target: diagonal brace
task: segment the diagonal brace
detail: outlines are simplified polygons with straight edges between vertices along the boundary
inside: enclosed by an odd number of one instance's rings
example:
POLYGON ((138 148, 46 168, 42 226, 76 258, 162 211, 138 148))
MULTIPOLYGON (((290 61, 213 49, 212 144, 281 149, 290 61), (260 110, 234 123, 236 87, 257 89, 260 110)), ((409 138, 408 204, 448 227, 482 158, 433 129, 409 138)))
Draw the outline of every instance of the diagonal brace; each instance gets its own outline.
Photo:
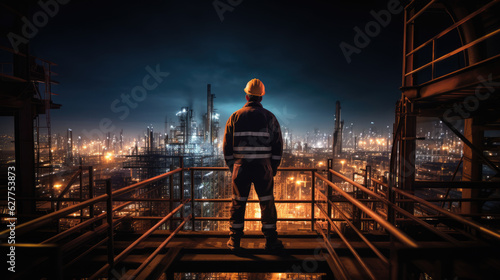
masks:
POLYGON ((500 168, 496 166, 493 162, 486 157, 480 149, 475 146, 459 131, 450 123, 446 120, 440 116, 440 120, 453 132, 480 158, 484 161, 484 163, 488 165, 491 169, 495 170, 498 175, 500 172, 500 168))

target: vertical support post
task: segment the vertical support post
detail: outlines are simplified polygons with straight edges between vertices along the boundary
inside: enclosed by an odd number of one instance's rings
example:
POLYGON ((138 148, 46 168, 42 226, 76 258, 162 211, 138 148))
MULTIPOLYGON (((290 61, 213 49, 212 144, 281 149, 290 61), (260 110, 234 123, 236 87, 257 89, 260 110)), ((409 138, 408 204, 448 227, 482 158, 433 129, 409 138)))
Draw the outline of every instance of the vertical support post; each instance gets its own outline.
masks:
MULTIPOLYGON (((463 170, 462 181, 482 181, 482 163, 479 157, 469 146, 464 144, 463 147, 463 170)), ((482 144, 483 138, 483 134, 481 129, 474 125, 474 119, 472 118, 464 120, 464 135, 469 142, 482 151, 483 149, 482 144)), ((461 212, 465 214, 479 213, 479 206, 478 202, 470 201, 472 202, 462 202, 461 212)), ((462 190, 462 198, 477 198, 480 190, 467 188, 462 190)))
MULTIPOLYGON (((81 203, 83 200, 83 167, 80 162, 79 172, 80 180, 79 195, 79 199, 81 203)), ((80 211, 80 222, 84 222, 83 221, 84 210, 82 208, 80 211)))
MULTIPOLYGON (((403 113, 403 126, 400 150, 400 161, 399 180, 401 189, 413 194, 414 189, 413 189, 415 178, 416 141, 416 125, 417 121, 416 117, 413 113, 412 103, 411 103, 405 98, 402 109, 403 113)), ((401 203, 401 207, 413 215, 415 206, 411 203, 401 203)))
POLYGON ((404 24, 403 31, 403 46, 402 69, 402 85, 403 87, 406 86, 406 78, 405 74, 408 72, 406 72, 407 68, 406 70, 407 55, 406 57, 407 51, 407 13, 406 8, 403 12, 404 16, 403 14, 404 19, 403 20, 404 24))
POLYGON ((108 237, 107 246, 108 262, 109 266, 108 273, 108 279, 113 279, 114 259, 114 240, 113 209, 113 204, 112 189, 111 182, 108 178, 106 181, 106 191, 107 195, 106 210, 106 215, 108 227, 107 232, 108 237))
MULTIPOLYGON (((352 215, 353 223, 357 228, 361 229, 361 212, 359 208, 357 208, 353 203, 352 206, 352 210, 353 208, 352 215)), ((359 199, 360 198, 359 196, 360 192, 357 187, 353 186, 352 187, 352 194, 355 199, 359 199)), ((366 170, 365 168, 364 182, 364 183, 366 187, 366 170)), ((353 171, 353 181, 355 181, 355 175, 356 175, 353 171)))
POLYGON ((194 202, 195 196, 194 177, 194 170, 192 169, 190 169, 190 173, 191 195, 191 215, 192 227, 192 231, 195 231, 195 209, 194 211, 195 204, 195 200, 194 202))
MULTIPOLYGON (((180 200, 182 201, 184 198, 184 165, 183 156, 180 156, 179 158, 180 164, 180 168, 182 169, 180 173, 180 187, 179 185, 180 193, 180 200)), ((182 219, 184 216, 184 208, 180 210, 180 215, 182 219)))
POLYGON ((368 185, 367 186, 368 174, 368 169, 369 165, 368 164, 365 168, 364 173, 365 173, 364 176, 364 182, 363 184, 366 188, 368 185))
MULTIPOLYGON (((372 173, 372 169, 370 165, 367 165, 366 168, 366 185, 365 187, 373 191, 374 191, 371 187, 372 184, 371 179, 372 173)), ((375 203, 373 202, 368 203, 368 205, 370 205, 372 210, 375 211, 375 203)), ((369 197, 366 193, 362 192, 363 199, 364 198, 369 198, 369 197)), ((364 222, 365 226, 366 226, 370 224, 369 220, 368 222, 364 222)), ((363 217, 367 217, 367 216, 363 211, 362 215, 363 217)), ((369 225, 367 228, 368 230, 370 229, 369 225)), ((372 226, 375 227, 375 225, 372 226)))
MULTIPOLYGON (((170 175, 169 178, 169 212, 172 212, 173 210, 174 197, 173 180, 173 175, 170 175)), ((173 219, 170 219, 170 230, 174 229, 173 228, 173 219)), ((170 171, 172 171, 174 169, 173 164, 171 164, 170 167, 170 171)))
MULTIPOLYGON (((364 187, 368 188, 368 174, 370 166, 371 165, 367 165, 365 166, 364 175, 364 181, 363 183, 364 187)), ((364 217, 364 212, 363 212, 358 209, 357 214, 357 215, 359 219, 360 229, 363 230, 364 230, 365 223, 360 219, 364 217)), ((356 198, 361 199, 365 198, 364 192, 363 192, 358 189, 356 189, 356 198)))
MULTIPOLYGON (((378 183, 372 182, 373 190, 376 194, 379 194, 378 189, 379 188, 377 184, 378 183)), ((377 230, 377 222, 376 224, 373 220, 371 223, 373 227, 373 230, 377 230)), ((376 212, 377 202, 373 202, 373 204, 372 211, 376 212)), ((369 221, 368 223, 370 223, 369 221)))
POLYGON ((407 73, 412 71, 414 67, 414 54, 408 56, 406 55, 414 49, 414 23, 407 23, 408 17, 412 17, 415 13, 414 7, 409 7, 410 11, 405 9, 404 13, 403 48, 403 57, 402 86, 404 87, 413 86, 413 74, 406 76, 406 72, 407 73))
MULTIPOLYGON (((94 183, 93 170, 93 166, 89 166, 88 170, 89 174, 89 199, 92 199, 94 196, 94 183)), ((89 206, 89 218, 93 218, 94 216, 94 206, 93 204, 89 206)), ((93 231, 94 227, 94 224, 92 224, 91 228, 93 231)))
MULTIPOLYGON (((393 204, 395 203, 395 197, 393 189, 394 180, 391 180, 388 185, 387 192, 387 197, 389 201, 393 204)), ((388 205, 388 221, 392 224, 394 224, 395 220, 394 214, 394 210, 392 206, 390 205, 388 205)))
MULTIPOLYGON (((359 228, 358 222, 360 219, 358 218, 359 214, 359 209, 353 205, 352 206, 352 216, 353 224, 358 226, 359 228)), ((357 199, 358 197, 358 190, 353 186, 352 196, 357 199)), ((352 176, 352 180, 355 181, 356 175, 360 175, 361 174, 356 174, 356 172, 353 172, 352 176)), ((362 168, 361 170, 363 170, 362 168)))
MULTIPOLYGON (((33 120, 33 115, 34 109, 31 100, 25 100, 21 108, 16 111, 14 120, 15 126, 15 161, 16 167, 15 169, 20 175, 22 171, 23 176, 16 176, 16 188, 18 196, 31 197, 35 197, 35 190, 34 186, 36 185, 35 170, 35 158, 34 154, 35 144, 33 134, 34 129, 33 120)), ((24 215, 36 214, 36 205, 35 201, 27 200, 25 201, 19 201, 17 208, 17 213, 24 215)), ((52 199, 54 198, 53 183, 51 179, 53 175, 49 175, 49 187, 52 199)), ((25 64, 25 58, 20 55, 16 55, 16 57, 20 63, 25 64)), ((20 67, 23 65, 17 65, 15 62, 14 67, 14 73, 16 73, 16 67, 20 67)), ((52 211, 54 211, 54 201, 50 201, 52 211)))
MULTIPOLYGON (((327 213, 329 218, 332 218, 332 207, 330 203, 328 201, 331 200, 332 196, 332 188, 327 184, 326 183, 327 190, 327 204, 326 202, 327 209, 327 213)), ((328 172, 328 179, 331 183, 333 179, 333 176, 331 172, 330 173, 330 169, 333 169, 333 159, 329 159, 327 160, 328 172)), ((330 238, 331 230, 331 228, 329 224, 328 226, 328 239, 330 238)))
POLYGON ((314 169, 311 173, 311 230, 314 231, 315 227, 315 205, 315 172, 314 169))
POLYGON ((367 174, 366 187, 371 190, 373 191, 373 188, 372 190, 371 185, 372 169, 370 165, 368 165, 366 166, 367 174))

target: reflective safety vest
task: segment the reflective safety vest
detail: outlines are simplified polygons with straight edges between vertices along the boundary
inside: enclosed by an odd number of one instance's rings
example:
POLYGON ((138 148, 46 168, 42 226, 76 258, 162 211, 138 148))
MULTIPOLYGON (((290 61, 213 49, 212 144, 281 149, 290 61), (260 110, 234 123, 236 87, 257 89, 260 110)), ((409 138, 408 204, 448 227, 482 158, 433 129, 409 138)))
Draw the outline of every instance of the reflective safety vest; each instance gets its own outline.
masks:
POLYGON ((226 123, 223 146, 223 150, 226 163, 231 168, 237 159, 246 161, 262 159, 270 159, 273 170, 276 170, 280 163, 283 150, 283 141, 280 126, 275 116, 269 111, 263 108, 259 102, 247 102, 242 108, 232 114, 226 123))

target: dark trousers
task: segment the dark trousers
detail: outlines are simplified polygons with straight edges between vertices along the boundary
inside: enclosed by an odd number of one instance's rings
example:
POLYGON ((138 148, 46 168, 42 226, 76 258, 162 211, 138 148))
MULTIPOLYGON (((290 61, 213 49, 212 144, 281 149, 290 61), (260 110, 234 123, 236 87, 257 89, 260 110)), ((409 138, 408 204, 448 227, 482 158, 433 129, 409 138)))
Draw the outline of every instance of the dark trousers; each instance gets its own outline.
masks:
POLYGON ((246 205, 252 182, 259 198, 261 211, 262 231, 266 237, 274 237, 277 235, 276 228, 277 214, 275 205, 273 192, 274 184, 271 165, 269 160, 263 160, 247 162, 243 160, 235 163, 232 175, 232 185, 233 195, 231 211, 230 224, 231 235, 242 236, 244 227, 244 218, 246 205))

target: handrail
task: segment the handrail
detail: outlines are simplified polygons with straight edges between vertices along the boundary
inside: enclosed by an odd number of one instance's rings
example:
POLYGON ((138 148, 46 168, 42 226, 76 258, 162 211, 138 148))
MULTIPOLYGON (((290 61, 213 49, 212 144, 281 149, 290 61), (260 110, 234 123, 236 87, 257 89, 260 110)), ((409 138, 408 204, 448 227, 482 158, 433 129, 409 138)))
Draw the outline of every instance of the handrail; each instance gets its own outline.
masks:
MULTIPOLYGON (((106 217, 107 213, 102 213, 102 214, 80 223, 73 227, 56 235, 51 237, 40 243, 41 244, 47 244, 52 243, 58 240, 67 236, 73 232, 78 231, 78 230, 86 227, 97 221, 104 219, 106 217)), ((134 202, 130 201, 125 203, 124 203, 114 208, 113 207, 113 212, 118 211, 129 205, 133 203, 134 202)))
POLYGON ((414 195, 412 195, 398 188, 394 188, 393 190, 398 193, 416 201, 417 202, 426 206, 446 216, 473 228, 489 236, 494 238, 498 241, 500 241, 500 233, 496 232, 485 227, 481 225, 466 219, 461 216, 445 210, 414 195))
MULTIPOLYGON (((353 225, 355 224, 353 224, 342 210, 330 200, 326 201, 336 209, 338 213, 342 216, 343 220, 347 222, 347 223, 358 235, 367 245, 385 264, 389 264, 389 262, 387 258, 364 236, 358 228, 353 225)), ((331 222, 331 219, 321 206, 317 203, 318 208, 324 213, 331 222)), ((320 194, 326 197, 325 195, 320 192, 320 194)))
POLYGON ((430 2, 421 9, 414 15, 408 20, 404 23, 406 24, 410 24, 413 21, 424 12, 433 4, 437 1, 435 0, 431 0, 430 2))
MULTIPOLYGON (((295 200, 291 199, 275 199, 274 202, 277 203, 311 203, 311 201, 310 199, 306 199, 298 200, 300 199, 295 200)), ((222 199, 194 199, 194 202, 214 202, 218 203, 218 202, 222 203, 226 202, 230 202, 233 200, 230 198, 224 198, 222 199)), ((261 202, 257 199, 249 199, 245 202, 250 203, 258 203, 261 202)))
MULTIPOLYGON (((378 223, 404 244, 410 247, 417 248, 418 246, 416 242, 411 238, 404 233, 399 230, 393 225, 377 214, 372 210, 362 203, 358 201, 326 178, 321 175, 316 173, 316 176, 339 193, 362 211, 374 219, 378 223)), ((356 184, 358 183, 352 182, 356 184)))
MULTIPOLYGON (((311 172, 311 199, 306 201, 307 200, 279 200, 274 202, 279 203, 304 203, 311 204, 311 211, 310 218, 300 218, 296 219, 288 218, 283 218, 277 220, 279 221, 293 221, 291 220, 300 221, 311 221, 311 230, 314 230, 315 220, 314 208, 315 202, 315 178, 314 174, 319 170, 316 168, 305 168, 287 167, 277 168, 277 171, 300 171, 311 172)), ((191 171, 191 189, 192 193, 191 196, 192 200, 191 208, 194 209, 194 202, 230 202, 230 199, 198 199, 194 198, 194 190, 193 192, 194 182, 193 178, 195 170, 216 171, 226 171, 230 170, 226 167, 188 167, 183 169, 183 171, 191 171)), ((195 220, 203 220, 207 218, 214 220, 221 220, 221 218, 214 219, 214 217, 199 217, 193 216, 192 221, 192 227, 194 230, 195 224, 195 220)), ((259 200, 249 200, 247 202, 255 203, 259 200)), ((246 222, 250 220, 245 219, 246 222)))
POLYGON ((407 57, 428 45, 433 41, 442 37, 457 27, 468 21, 489 8, 495 4, 500 1, 500 0, 494 0, 489 3, 463 18, 436 35, 427 41, 423 43, 406 54, 406 58, 407 57))
MULTIPOLYGON (((329 172, 338 177, 358 188, 369 195, 375 197, 403 215, 417 223, 443 239, 450 242, 455 245, 459 242, 451 236, 443 232, 436 229, 428 224, 397 205, 386 198, 383 197, 372 191, 360 184, 352 180, 340 173, 330 169, 329 172)), ((381 181, 379 181, 373 178, 369 178, 374 182, 377 183, 381 181)), ((387 188, 388 188, 388 184, 381 184, 387 188)))
POLYGON ((334 264, 337 268, 337 270, 332 270, 336 279, 349 279, 351 278, 347 276, 347 272, 345 267, 332 245, 329 239, 325 234, 321 225, 317 222, 316 221, 317 225, 318 231, 322 236, 324 240, 325 246, 332 259, 334 262, 334 264))
POLYGON ((326 212, 321 206, 317 204, 318 209, 324 214, 329 223, 329 225, 333 226, 334 230, 344 243, 351 252, 355 258, 365 271, 371 279, 376 279, 373 273, 362 259, 357 252, 338 227, 331 219, 326 212))
MULTIPOLYGON (((396 204, 363 186, 362 185, 351 180, 347 177, 340 173, 330 169, 330 172, 336 176, 350 183, 369 195, 373 196, 377 198, 381 201, 385 203, 401 214, 405 216, 419 224, 435 234, 450 242, 454 244, 458 244, 457 240, 451 236, 430 226, 426 223, 413 215, 404 209, 396 205, 396 204)), ((388 184, 382 182, 374 178, 369 178, 374 182, 388 188, 388 184)))
POLYGON ((389 200, 387 200, 378 194, 370 190, 364 186, 352 180, 340 173, 332 169, 331 169, 328 171, 337 177, 349 183, 358 188, 369 195, 370 195, 384 202, 389 200))
MULTIPOLYGON (((229 168, 227 167, 188 167, 184 168, 184 171, 197 170, 216 171, 229 171, 229 168)), ((317 172, 319 170, 316 168, 305 168, 287 167, 281 167, 276 170, 278 171, 313 171, 317 172)))
POLYGON ((188 167, 184 168, 184 171, 197 170, 215 171, 229 171, 229 168, 227 167, 188 167))
MULTIPOLYGON (((437 53, 435 47, 438 40, 454 30, 460 31, 459 28, 473 19, 477 19, 480 14, 484 12, 495 8, 494 5, 498 4, 500 0, 493 0, 480 5, 476 10, 468 11, 464 16, 443 29, 438 30, 438 34, 427 40, 416 47, 407 45, 407 36, 416 36, 412 33, 408 33, 408 28, 415 24, 415 19, 427 11, 430 6, 440 1, 432 0, 421 9, 417 11, 413 4, 416 1, 413 1, 404 8, 404 29, 403 60, 402 83, 404 88, 406 85, 406 78, 420 72, 425 68, 432 67, 431 77, 417 86, 422 86, 429 82, 434 82, 451 74, 457 73, 457 71, 464 70, 470 66, 485 63, 491 58, 498 56, 491 55, 489 59, 488 57, 466 67, 462 67, 458 70, 454 71, 435 77, 435 69, 436 63, 447 59, 461 52, 465 52, 472 47, 500 33, 500 28, 485 34, 478 34, 482 37, 473 38, 473 41, 466 43, 462 42, 461 47, 446 53, 436 59, 437 53), (427 63, 415 69, 416 65, 411 65, 411 69, 406 69, 407 61, 413 55, 432 44, 431 56, 427 63), (407 20, 408 15, 410 11, 414 13, 411 18, 407 20)), ((414 39, 408 38, 410 40, 414 39)))
MULTIPOLYGON (((107 218, 109 224, 113 225, 113 213, 124 208, 140 198, 121 198, 121 201, 128 201, 112 208, 112 203, 117 200, 113 198, 141 188, 155 182, 168 178, 172 179, 173 174, 180 173, 182 183, 183 172, 189 170, 193 171, 198 170, 206 170, 227 171, 228 167, 197 167, 185 168, 181 167, 151 178, 125 187, 112 192, 109 179, 106 185, 107 193, 96 197, 92 197, 86 200, 17 226, 16 231, 21 234, 45 224, 53 220, 66 217, 69 214, 90 206, 92 207, 99 202, 106 202, 106 212, 95 217, 91 216, 86 220, 68 230, 55 235, 41 242, 41 244, 45 244, 52 243, 63 238, 76 231, 93 224, 97 221, 107 218)), ((190 201, 195 202, 204 202, 208 201, 219 202, 227 202, 231 199, 194 199, 194 193, 191 193, 192 198, 182 202, 178 207, 169 213, 166 217, 160 218, 158 222, 117 256, 113 257, 113 230, 108 229, 108 237, 97 244, 101 244, 108 243, 108 262, 89 278, 93 279, 99 276, 107 270, 111 270, 116 264, 124 260, 134 247, 146 238, 155 230, 169 219, 174 220, 173 215, 176 213, 190 201)), ((288 199, 275 201, 278 203, 302 203, 311 204, 311 217, 303 218, 279 218, 280 221, 310 221, 312 230, 314 228, 316 219, 315 216, 315 202, 324 203, 325 201, 316 199, 314 190, 315 186, 315 181, 317 168, 302 168, 287 167, 283 168, 279 168, 278 171, 302 171, 311 172, 311 181, 312 185, 311 198, 307 200, 303 199, 299 200, 288 199)), ((175 230, 179 232, 187 220, 195 220, 194 213, 190 213, 192 214, 175 230)), ((72 199, 56 198, 51 201, 69 201, 72 199)), ((169 242, 174 236, 176 231, 165 242, 169 242)), ((203 220, 207 217, 198 217, 196 219, 203 220)), ((75 178, 79 174, 78 170, 73 177, 75 178)), ((174 201, 166 199, 160 199, 161 201, 174 201)), ((5 235, 9 230, 0 233, 5 235)), ((250 202, 258 202, 258 200, 250 200, 250 202)), ((135 271, 140 274, 140 269, 135 271)), ((225 218, 215 217, 221 220, 225 218)), ((261 220, 259 219, 248 219, 251 220, 261 220)), ((90 252, 88 249, 85 254, 90 252)), ((92 248, 96 248, 95 244, 92 248)))
POLYGON ((187 221, 191 220, 193 216, 191 214, 183 220, 183 222, 165 239, 149 257, 144 261, 142 263, 132 274, 129 278, 131 279, 135 279, 138 274, 143 271, 145 267, 151 263, 151 262, 159 253, 172 239, 183 227, 187 222, 187 221))
MULTIPOLYGON (((412 195, 404 191, 394 187, 394 191, 411 199, 421 204, 425 205, 442 214, 452 219, 457 221, 468 225, 497 239, 500 239, 500 233, 495 232, 486 228, 481 225, 466 219, 461 216, 445 210, 425 200, 414 195, 412 195)), ((372 177, 372 181, 383 186, 387 186, 387 184, 372 177)), ((488 215, 487 213, 483 215, 488 215)))
MULTIPOLYGON (((388 199, 384 198, 381 200, 398 212, 403 215, 417 223, 443 239, 452 243, 453 244, 457 245, 459 243, 458 240, 451 236, 439 230, 418 218, 411 213, 400 207, 394 203, 390 202, 388 199)), ((373 182, 379 184, 377 183, 381 182, 373 178, 371 178, 373 182)), ((387 187, 389 186, 385 185, 383 185, 387 187)), ((411 201, 409 202, 413 202, 415 201, 411 201)))
POLYGON ((131 185, 127 187, 117 190, 113 192, 113 196, 118 196, 134 190, 149 184, 160 180, 168 177, 172 175, 180 172, 183 171, 183 168, 178 168, 171 171, 165 173, 145 180, 131 185))
MULTIPOLYGON (((63 217, 67 215, 99 202, 105 201, 108 197, 106 193, 102 195, 71 206, 43 216, 27 222, 20 225, 16 227, 16 234, 20 235, 28 231, 32 230, 49 222, 52 220, 63 217)), ((5 230, 0 233, 0 239, 5 238, 10 231, 11 230, 5 230)))
POLYGON ((409 72, 405 73, 405 77, 415 73, 430 66, 435 63, 441 61, 450 57, 464 50, 476 45, 481 42, 500 33, 500 29, 491 32, 477 39, 454 50, 435 59, 409 72))
MULTIPOLYGON (((27 222, 16 227, 16 233, 21 234, 43 225, 55 219, 60 218, 94 204, 98 202, 106 201, 108 195, 104 194, 103 195, 93 198, 51 213, 27 222)), ((219 170, 223 171, 229 169, 226 167, 191 167, 189 168, 178 168, 160 175, 151 178, 131 185, 121 189, 113 191, 113 196, 116 197, 162 179, 183 171, 191 169, 194 170, 219 170)), ((302 168, 287 167, 283 168, 278 168, 278 171, 316 171, 316 168, 302 168)), ((0 238, 5 238, 10 231, 11 230, 5 230, 0 233, 0 238)), ((295 201, 292 203, 310 203, 311 201, 306 202, 304 201, 295 201)))
MULTIPOLYGON (((107 193, 102 195, 94 198, 92 198, 82 202, 57 211, 51 213, 27 222, 20 225, 16 227, 16 234, 19 235, 43 225, 55 219, 60 218, 89 206, 96 204, 94 203, 105 201, 108 197, 107 193)), ((149 184, 165 178, 182 171, 182 168, 178 168, 168 172, 146 180, 137 183, 121 189, 113 191, 113 196, 118 196, 134 190, 149 184)), ((9 235, 10 230, 8 229, 0 232, 0 239, 4 238, 9 235)))
MULTIPOLYGON (((45 244, 50 243, 65 237, 74 232, 85 227, 90 225, 95 222, 103 219, 106 217, 107 213, 103 213, 99 215, 98 215, 78 224, 77 225, 54 236, 40 243, 41 244, 45 244)), ((121 204, 113 208, 112 212, 115 212, 120 210, 133 203, 135 202, 133 201, 128 201, 126 202, 121 204)), ((141 194, 141 195, 145 195, 150 193, 155 190, 151 190, 149 191, 141 194)), ((117 200, 112 200, 115 201, 117 200)))
MULTIPOLYGON (((163 224, 169 219, 173 217, 182 207, 184 207, 187 202, 189 202, 189 198, 181 204, 163 218, 147 231, 143 235, 137 239, 125 249, 118 255, 114 259, 113 263, 115 264, 121 261, 141 242, 146 238, 150 236, 155 230, 163 224)), ((95 279, 105 272, 110 266, 109 263, 107 263, 91 276, 88 280, 95 279)))

